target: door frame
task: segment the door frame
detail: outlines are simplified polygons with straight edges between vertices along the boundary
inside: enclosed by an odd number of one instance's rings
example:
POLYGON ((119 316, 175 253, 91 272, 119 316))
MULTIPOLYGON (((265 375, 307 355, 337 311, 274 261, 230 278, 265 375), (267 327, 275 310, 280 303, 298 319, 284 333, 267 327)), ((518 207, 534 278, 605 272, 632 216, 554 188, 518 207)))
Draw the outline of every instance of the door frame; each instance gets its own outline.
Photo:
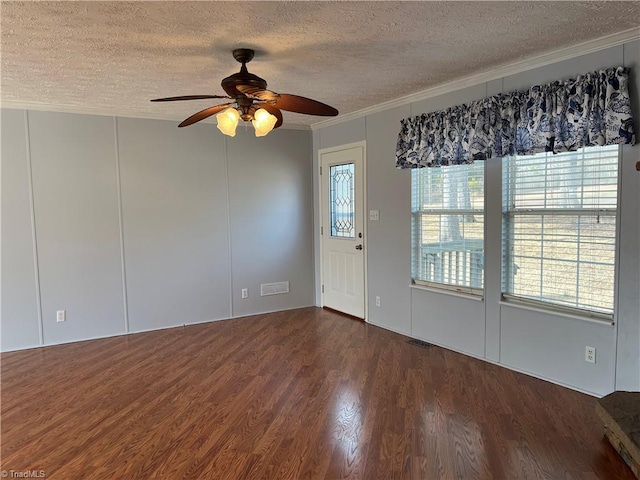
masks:
POLYGON ((322 166, 322 155, 355 148, 362 148, 362 159, 363 217, 363 224, 362 228, 363 236, 363 246, 364 250, 363 259, 363 277, 364 299, 364 321, 368 323, 368 284, 367 280, 368 262, 368 220, 367 197, 367 178, 366 171, 367 162, 366 141, 355 142, 317 150, 317 180, 316 182, 318 206, 318 212, 316 241, 319 246, 319 283, 316 287, 317 298, 320 299, 320 307, 324 307, 324 296, 322 290, 322 286, 324 283, 324 259, 323 255, 324 247, 324 235, 321 234, 323 223, 324 214, 326 207, 324 204, 322 177, 320 170, 322 166))

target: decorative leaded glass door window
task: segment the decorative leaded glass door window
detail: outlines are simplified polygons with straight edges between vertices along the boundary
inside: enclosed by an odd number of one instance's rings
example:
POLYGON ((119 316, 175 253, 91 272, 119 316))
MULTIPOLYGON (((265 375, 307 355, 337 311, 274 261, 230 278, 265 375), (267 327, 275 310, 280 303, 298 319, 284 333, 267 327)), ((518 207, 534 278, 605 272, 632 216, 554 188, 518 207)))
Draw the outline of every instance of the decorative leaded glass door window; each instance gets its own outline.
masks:
POLYGON ((354 220, 355 208, 355 190, 354 163, 340 165, 334 165, 330 167, 330 215, 331 237, 355 238, 355 224, 354 220))

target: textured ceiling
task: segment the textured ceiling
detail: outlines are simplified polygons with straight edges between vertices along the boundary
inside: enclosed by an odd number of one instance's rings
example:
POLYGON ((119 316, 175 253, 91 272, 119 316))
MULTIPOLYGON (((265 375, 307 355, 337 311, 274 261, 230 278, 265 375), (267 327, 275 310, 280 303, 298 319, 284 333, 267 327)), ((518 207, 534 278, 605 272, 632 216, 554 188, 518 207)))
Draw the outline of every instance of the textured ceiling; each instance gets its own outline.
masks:
MULTIPOLYGON (((240 70, 230 51, 237 47, 252 47, 258 51, 248 70, 266 79, 271 90, 310 97, 337 107, 343 115, 488 69, 640 26, 640 1, 620 2, 479 2, 55 2, 1 2, 1 97, 5 104, 23 103, 116 115, 182 119, 217 102, 206 100, 165 104, 149 103, 151 98, 193 94, 223 94, 219 80, 240 70)), ((323 119, 284 112, 285 124, 309 125, 323 119)))

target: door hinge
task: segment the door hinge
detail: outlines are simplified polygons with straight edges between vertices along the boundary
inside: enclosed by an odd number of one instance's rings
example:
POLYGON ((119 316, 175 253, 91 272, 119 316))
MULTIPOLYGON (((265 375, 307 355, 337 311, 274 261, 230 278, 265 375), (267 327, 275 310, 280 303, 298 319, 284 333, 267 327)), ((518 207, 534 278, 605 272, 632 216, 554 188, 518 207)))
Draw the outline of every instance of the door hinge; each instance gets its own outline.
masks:
POLYGON ((321 235, 323 235, 323 226, 321 226, 321 235))
POLYGON ((324 285, 321 286, 322 293, 324 293, 324 285))
POLYGON ((320 166, 320 175, 322 175, 322 166, 320 166))

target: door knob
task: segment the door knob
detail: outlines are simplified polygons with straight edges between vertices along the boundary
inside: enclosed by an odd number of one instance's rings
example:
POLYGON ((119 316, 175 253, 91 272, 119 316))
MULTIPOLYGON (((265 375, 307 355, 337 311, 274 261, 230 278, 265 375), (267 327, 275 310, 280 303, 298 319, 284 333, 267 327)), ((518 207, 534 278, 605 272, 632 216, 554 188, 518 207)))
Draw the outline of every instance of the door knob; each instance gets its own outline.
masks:
POLYGON ((358 245, 356 245, 355 248, 357 250, 362 250, 363 248, 364 247, 360 244, 358 245))

